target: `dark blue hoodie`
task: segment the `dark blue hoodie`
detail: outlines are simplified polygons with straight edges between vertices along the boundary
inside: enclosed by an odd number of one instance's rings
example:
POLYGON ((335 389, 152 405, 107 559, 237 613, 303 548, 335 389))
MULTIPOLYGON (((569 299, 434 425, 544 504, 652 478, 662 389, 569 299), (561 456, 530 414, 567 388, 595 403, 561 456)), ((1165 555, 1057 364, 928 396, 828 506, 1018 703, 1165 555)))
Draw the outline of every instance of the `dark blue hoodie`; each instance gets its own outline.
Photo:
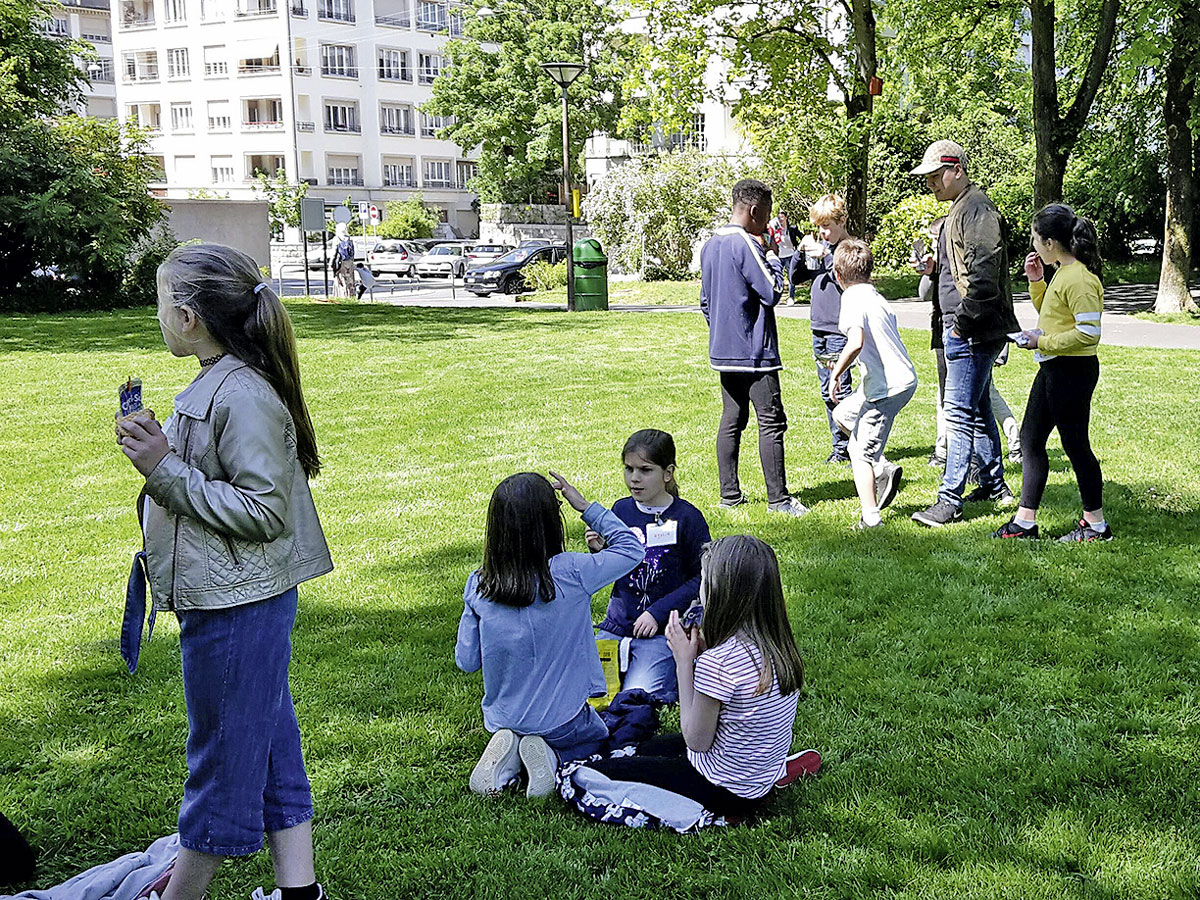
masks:
POLYGON ((743 372, 761 372, 781 369, 774 309, 784 288, 785 280, 782 264, 774 254, 768 256, 763 246, 740 226, 731 224, 719 229, 705 244, 701 252, 701 308, 710 327, 710 363, 718 371, 743 372))

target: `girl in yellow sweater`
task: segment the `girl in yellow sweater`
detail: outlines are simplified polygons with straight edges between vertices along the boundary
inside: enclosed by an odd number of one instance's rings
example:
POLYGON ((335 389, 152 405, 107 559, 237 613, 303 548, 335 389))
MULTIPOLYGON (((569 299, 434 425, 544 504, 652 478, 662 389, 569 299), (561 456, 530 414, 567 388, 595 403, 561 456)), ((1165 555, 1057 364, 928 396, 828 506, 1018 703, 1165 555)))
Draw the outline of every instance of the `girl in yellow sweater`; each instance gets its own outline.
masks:
POLYGON ((1095 226, 1063 204, 1052 204, 1035 215, 1031 230, 1034 250, 1024 262, 1032 301, 1039 313, 1038 329, 1022 333, 1017 345, 1034 351, 1039 368, 1030 392, 1021 433, 1023 453, 1023 480, 1020 506, 1014 518, 992 535, 998 538, 1037 538, 1036 517, 1048 476, 1047 438, 1055 427, 1076 475, 1084 513, 1076 529, 1058 539, 1064 543, 1112 539, 1113 535, 1104 517, 1102 506, 1102 472, 1089 443, 1090 404, 1099 376, 1097 348, 1100 339, 1104 292, 1100 279, 1101 263, 1095 226), (1049 287, 1044 280, 1044 265, 1058 266, 1049 287))

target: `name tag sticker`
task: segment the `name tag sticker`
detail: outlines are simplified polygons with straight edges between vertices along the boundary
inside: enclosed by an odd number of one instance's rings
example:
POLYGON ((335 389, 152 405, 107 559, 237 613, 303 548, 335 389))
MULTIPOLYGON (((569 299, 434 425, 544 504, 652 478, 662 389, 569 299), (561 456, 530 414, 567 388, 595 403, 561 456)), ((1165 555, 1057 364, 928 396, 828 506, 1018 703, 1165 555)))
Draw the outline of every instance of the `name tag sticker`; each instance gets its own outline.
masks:
POLYGON ((646 531, 646 546, 650 547, 676 545, 678 535, 678 524, 676 520, 669 520, 660 524, 648 524, 646 531))

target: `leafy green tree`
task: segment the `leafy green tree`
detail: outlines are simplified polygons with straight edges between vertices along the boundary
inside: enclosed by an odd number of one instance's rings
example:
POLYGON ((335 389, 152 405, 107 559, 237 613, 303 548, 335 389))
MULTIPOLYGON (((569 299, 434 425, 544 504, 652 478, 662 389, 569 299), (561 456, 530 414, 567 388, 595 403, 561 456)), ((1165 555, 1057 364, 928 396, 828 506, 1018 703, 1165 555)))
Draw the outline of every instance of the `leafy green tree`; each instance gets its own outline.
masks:
POLYGON ((86 57, 90 48, 76 41, 49 37, 41 28, 51 17, 51 11, 57 5, 41 0, 3 0, 0 4, 0 131, 15 128, 32 119, 57 115, 60 110, 71 106, 79 100, 85 77, 76 62, 76 57, 86 57))
POLYGON ((484 203, 541 200, 556 181, 562 165, 561 90, 540 68, 540 63, 556 61, 586 61, 588 67, 569 89, 571 122, 571 159, 579 159, 585 139, 595 131, 614 132, 623 98, 623 80, 632 53, 627 39, 619 33, 616 7, 600 0, 552 0, 536 4, 522 0, 475 0, 468 12, 463 38, 448 41, 443 50, 446 67, 433 86, 433 98, 422 107, 432 115, 453 117, 453 123, 438 134, 467 150, 480 148, 479 170, 473 184, 484 203))
POLYGON ((390 201, 386 204, 383 220, 378 227, 378 236, 382 238, 399 239, 418 239, 431 237, 439 221, 438 214, 424 205, 421 194, 418 193, 403 201, 390 201))
POLYGON ((279 169, 273 177, 258 171, 255 180, 255 192, 269 203, 268 211, 270 226, 273 231, 288 227, 298 227, 300 223, 300 201, 307 196, 308 186, 306 182, 290 182, 284 169, 279 169))

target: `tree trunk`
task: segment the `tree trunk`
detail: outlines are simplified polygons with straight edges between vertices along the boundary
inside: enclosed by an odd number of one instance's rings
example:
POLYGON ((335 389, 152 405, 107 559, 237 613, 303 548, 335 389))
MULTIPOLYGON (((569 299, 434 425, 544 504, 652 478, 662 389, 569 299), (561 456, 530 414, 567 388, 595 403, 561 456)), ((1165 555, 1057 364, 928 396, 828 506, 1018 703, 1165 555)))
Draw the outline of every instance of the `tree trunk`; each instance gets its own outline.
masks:
POLYGON ((1191 269, 1200 268, 1200 240, 1196 239, 1200 236, 1200 129, 1195 129, 1193 133, 1193 142, 1192 197, 1192 250, 1191 269))
POLYGON ((861 236, 865 234, 866 228, 873 97, 869 92, 870 81, 877 74, 876 23, 870 0, 852 0, 852 29, 854 52, 854 66, 845 103, 847 118, 847 228, 851 234, 861 236))
POLYGON ((1164 107, 1164 122, 1166 133, 1167 192, 1162 265, 1154 312, 1165 313, 1198 310, 1188 288, 1193 248, 1194 226, 1193 191, 1193 135, 1188 125, 1195 88, 1195 77, 1192 65, 1198 54, 1191 35, 1190 18, 1199 14, 1200 0, 1187 0, 1181 3, 1171 23, 1171 48, 1165 80, 1168 86, 1164 107))
POLYGON ((1032 46, 1033 118, 1035 137, 1035 165, 1034 202, 1036 208, 1062 200, 1065 171, 1069 157, 1084 127, 1108 66, 1116 31, 1117 14, 1122 0, 1101 0, 1099 21, 1088 61, 1071 106, 1064 115, 1060 113, 1055 43, 1055 0, 1030 0, 1032 46))

